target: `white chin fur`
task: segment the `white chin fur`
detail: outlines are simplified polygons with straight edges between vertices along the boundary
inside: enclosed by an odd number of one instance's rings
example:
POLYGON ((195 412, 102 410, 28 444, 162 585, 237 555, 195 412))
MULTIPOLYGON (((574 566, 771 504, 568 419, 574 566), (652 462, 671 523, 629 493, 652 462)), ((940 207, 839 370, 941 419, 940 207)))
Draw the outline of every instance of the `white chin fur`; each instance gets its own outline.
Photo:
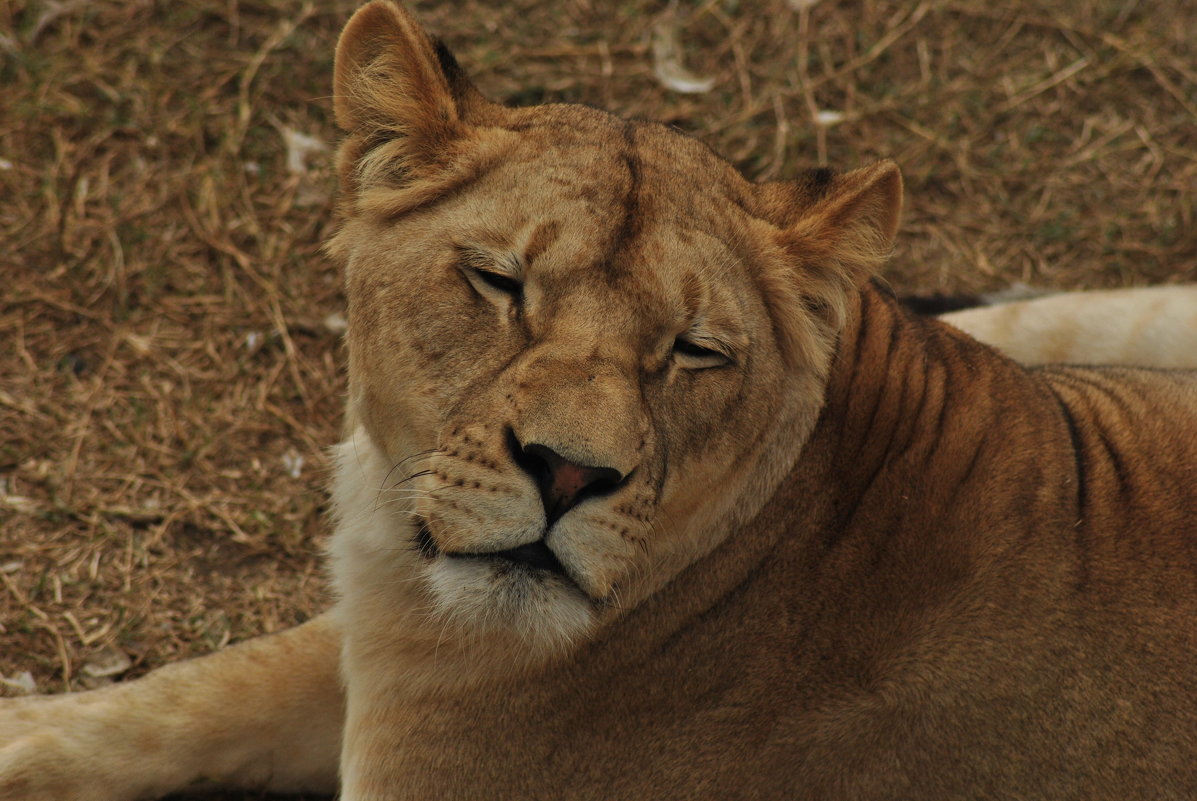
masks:
POLYGON ((588 636, 595 622, 591 604, 580 591, 559 577, 519 565, 508 565, 483 559, 456 559, 441 556, 435 559, 426 567, 426 577, 434 599, 434 613, 460 628, 467 639, 472 631, 491 633, 513 632, 530 647, 553 651, 563 650, 588 636))
POLYGON ((389 500, 378 493, 392 464, 360 428, 334 451, 336 470, 333 492, 336 530, 329 546, 334 586, 341 597, 340 614, 362 614, 372 621, 377 614, 377 598, 393 598, 410 613, 426 608, 429 597, 411 590, 423 584, 432 599, 432 623, 443 636, 442 623, 455 628, 464 642, 497 635, 501 639, 513 639, 532 654, 560 653, 589 635, 596 623, 592 603, 576 586, 561 577, 524 567, 481 559, 456 559, 440 556, 428 561, 418 555, 411 539, 415 533, 410 500, 389 500))

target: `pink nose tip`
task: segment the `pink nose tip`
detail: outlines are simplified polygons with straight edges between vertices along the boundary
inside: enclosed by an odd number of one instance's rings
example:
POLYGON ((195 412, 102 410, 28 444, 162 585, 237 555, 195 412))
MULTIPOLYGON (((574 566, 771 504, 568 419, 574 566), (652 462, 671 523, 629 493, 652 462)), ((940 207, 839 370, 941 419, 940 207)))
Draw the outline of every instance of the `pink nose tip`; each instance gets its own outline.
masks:
POLYGON ((588 468, 564 461, 550 470, 552 474, 550 493, 556 496, 571 498, 576 495, 591 483, 593 479, 588 468))
POLYGON ((516 461, 537 479, 549 526, 585 498, 614 489, 622 479, 621 473, 613 468, 583 465, 569 461, 547 446, 536 443, 521 447, 516 461))

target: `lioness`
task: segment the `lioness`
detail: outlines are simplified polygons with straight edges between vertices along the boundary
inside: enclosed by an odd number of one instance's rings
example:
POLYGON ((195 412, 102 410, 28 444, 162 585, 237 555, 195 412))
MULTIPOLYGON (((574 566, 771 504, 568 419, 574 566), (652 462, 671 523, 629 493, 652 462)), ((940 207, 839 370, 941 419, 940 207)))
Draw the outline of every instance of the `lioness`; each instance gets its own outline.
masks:
POLYGON ((340 152, 344 223, 328 250, 345 264, 350 304, 348 434, 337 452, 332 576, 340 598, 332 612, 298 628, 97 692, 0 706, 0 798, 109 801, 159 795, 198 783, 332 790, 339 776, 343 799, 708 799, 1187 798, 1197 793, 1197 435, 1197 380, 1181 372, 1058 368, 1030 371, 943 323, 911 317, 869 277, 889 251, 902 200, 899 171, 889 162, 842 174, 820 169, 795 182, 752 184, 707 149, 671 129, 564 104, 510 110, 484 100, 451 58, 399 5, 377 0, 354 15, 337 46, 335 115, 348 136, 340 152))

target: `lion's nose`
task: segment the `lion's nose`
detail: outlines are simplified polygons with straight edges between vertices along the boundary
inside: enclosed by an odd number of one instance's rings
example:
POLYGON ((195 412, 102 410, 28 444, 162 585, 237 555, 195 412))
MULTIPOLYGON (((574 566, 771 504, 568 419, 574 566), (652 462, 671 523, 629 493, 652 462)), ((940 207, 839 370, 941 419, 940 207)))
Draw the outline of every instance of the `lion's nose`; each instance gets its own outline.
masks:
POLYGON ((539 488, 546 515, 547 525, 551 526, 562 516, 585 498, 604 494, 615 489, 624 478, 619 471, 610 467, 578 464, 567 459, 548 446, 538 443, 521 444, 512 433, 510 440, 513 456, 517 464, 535 479, 539 488))

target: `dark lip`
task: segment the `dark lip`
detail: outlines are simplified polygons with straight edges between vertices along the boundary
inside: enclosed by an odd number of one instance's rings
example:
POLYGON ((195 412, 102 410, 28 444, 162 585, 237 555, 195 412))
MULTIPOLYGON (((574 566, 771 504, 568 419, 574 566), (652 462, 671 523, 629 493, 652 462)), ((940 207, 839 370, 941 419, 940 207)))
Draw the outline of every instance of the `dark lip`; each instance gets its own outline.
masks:
POLYGON ((545 541, 541 539, 515 548, 494 552, 472 552, 457 554, 447 554, 452 558, 490 558, 506 560, 518 565, 523 565, 533 569, 554 573, 566 578, 565 569, 555 554, 545 541))
POLYGON ((505 550, 488 552, 443 552, 434 541, 427 520, 419 517, 416 532, 413 539, 416 550, 425 559, 433 559, 441 555, 455 559, 488 559, 526 567, 530 569, 554 574, 572 582, 557 556, 543 539, 505 550))

